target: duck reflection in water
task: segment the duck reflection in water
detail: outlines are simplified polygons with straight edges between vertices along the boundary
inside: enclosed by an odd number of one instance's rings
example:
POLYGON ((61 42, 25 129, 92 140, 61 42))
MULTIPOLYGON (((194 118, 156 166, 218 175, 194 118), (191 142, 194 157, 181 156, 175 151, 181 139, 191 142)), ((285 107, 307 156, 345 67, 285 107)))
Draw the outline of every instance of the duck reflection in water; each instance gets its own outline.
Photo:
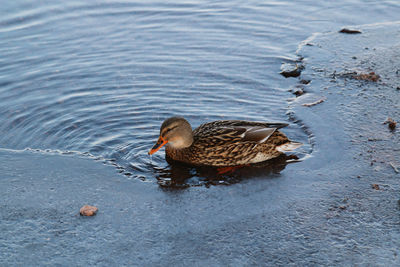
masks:
POLYGON ((277 178, 280 172, 285 169, 286 165, 298 161, 298 157, 294 155, 287 155, 283 154, 271 160, 249 166, 240 166, 222 174, 219 168, 206 166, 196 167, 182 163, 179 163, 168 158, 166 158, 169 164, 170 165, 162 169, 154 167, 158 184, 163 188, 178 189, 182 189, 195 186, 228 185, 234 184, 250 178, 277 178))

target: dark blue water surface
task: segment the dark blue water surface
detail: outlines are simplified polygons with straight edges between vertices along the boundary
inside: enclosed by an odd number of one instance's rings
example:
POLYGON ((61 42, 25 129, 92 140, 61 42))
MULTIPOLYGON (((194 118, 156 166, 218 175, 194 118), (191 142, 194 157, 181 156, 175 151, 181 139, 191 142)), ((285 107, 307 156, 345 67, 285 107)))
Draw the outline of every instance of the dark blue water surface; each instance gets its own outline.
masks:
POLYGON ((286 79, 279 74, 281 64, 296 61, 294 53, 299 43, 315 32, 335 31, 346 25, 373 23, 399 20, 400 3, 396 1, 234 1, 75 1, 22 1, 3 1, 0 10, 0 148, 31 149, 47 152, 76 153, 95 157, 115 164, 120 171, 131 177, 152 181, 156 175, 168 177, 171 167, 165 162, 163 150, 151 158, 146 154, 156 140, 161 122, 169 116, 180 115, 188 119, 194 128, 204 122, 221 119, 241 119, 245 120, 290 122, 291 126, 284 130, 290 138, 305 143, 298 153, 304 156, 312 152, 308 134, 297 124, 288 117, 288 99, 294 96, 289 91, 294 84, 294 79, 286 79))

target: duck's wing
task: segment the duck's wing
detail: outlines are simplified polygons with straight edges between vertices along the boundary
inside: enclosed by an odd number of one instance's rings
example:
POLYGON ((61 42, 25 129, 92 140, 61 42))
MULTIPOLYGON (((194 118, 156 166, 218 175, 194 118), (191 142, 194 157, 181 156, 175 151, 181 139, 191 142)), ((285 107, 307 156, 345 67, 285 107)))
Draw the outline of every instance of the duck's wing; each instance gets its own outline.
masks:
POLYGON ((289 124, 281 123, 264 123, 258 122, 236 121, 217 121, 215 122, 207 123, 200 126, 194 131, 194 135, 196 139, 201 139, 202 142, 206 142, 214 145, 215 146, 226 144, 235 143, 239 144, 244 142, 248 143, 249 142, 256 144, 265 142, 277 129, 282 128, 287 126, 289 124))
POLYGON ((250 141, 258 143, 262 143, 268 140, 268 138, 278 129, 276 128, 268 128, 255 126, 245 127, 245 131, 242 135, 242 141, 250 141))
POLYGON ((288 126, 288 123, 263 122, 242 121, 240 120, 219 120, 221 121, 217 121, 206 123, 201 125, 196 129, 194 131, 195 134, 198 131, 208 131, 212 129, 217 129, 223 127, 247 127, 256 126, 266 128, 272 128, 279 129, 288 126))
POLYGON ((285 123, 265 122, 253 122, 249 121, 233 120, 228 120, 226 121, 220 121, 221 123, 221 125, 234 126, 239 126, 248 127, 252 126, 257 127, 255 126, 266 128, 273 128, 278 129, 283 128, 288 126, 290 124, 285 123))

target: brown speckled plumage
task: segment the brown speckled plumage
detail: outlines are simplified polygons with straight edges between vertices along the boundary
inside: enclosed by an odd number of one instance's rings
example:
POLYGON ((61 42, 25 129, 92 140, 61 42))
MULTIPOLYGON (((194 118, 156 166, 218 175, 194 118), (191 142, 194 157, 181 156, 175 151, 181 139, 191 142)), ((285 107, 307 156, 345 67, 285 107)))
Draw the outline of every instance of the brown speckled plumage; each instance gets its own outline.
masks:
POLYGON ((162 145, 166 144, 166 157, 174 160, 195 165, 218 166, 234 166, 255 163, 277 157, 283 153, 276 149, 281 145, 292 144, 300 145, 291 141, 278 129, 288 126, 284 123, 269 123, 253 122, 232 120, 218 121, 202 124, 192 132, 190 125, 185 119, 178 117, 174 117, 166 120, 161 127, 159 140, 149 154, 155 153, 162 145), (183 140, 191 139, 184 144, 183 140), (161 141, 165 141, 164 143, 160 145, 161 141))

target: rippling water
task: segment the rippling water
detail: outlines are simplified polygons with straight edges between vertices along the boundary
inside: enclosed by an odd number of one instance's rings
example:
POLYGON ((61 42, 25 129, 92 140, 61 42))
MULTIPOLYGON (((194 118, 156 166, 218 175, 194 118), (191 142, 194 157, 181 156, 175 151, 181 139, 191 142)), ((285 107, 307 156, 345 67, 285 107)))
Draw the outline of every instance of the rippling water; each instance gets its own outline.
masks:
MULTIPOLYGON (((260 121, 288 121, 288 98, 293 97, 288 91, 293 85, 293 79, 286 79, 278 74, 282 63, 296 61, 293 55, 298 43, 314 32, 336 30, 345 25, 390 21, 399 19, 399 3, 395 1, 343 1, 328 3, 309 1, 225 1, 218 2, 194 0, 169 3, 154 1, 70 1, 66 2, 42 1, 4 1, 0 9, 0 147, 15 149, 37 149, 43 153, 58 151, 92 156, 110 162, 126 175, 144 180, 155 181, 155 177, 170 178, 174 169, 165 162, 163 151, 150 158, 146 153, 156 140, 162 121, 169 116, 182 115, 195 127, 204 122, 221 119, 238 119, 260 121)), ((291 126, 284 130, 290 138, 307 144, 298 152, 304 155, 311 151, 307 135, 296 123, 289 121, 291 126)), ((185 177, 203 176, 189 172, 185 177)))

